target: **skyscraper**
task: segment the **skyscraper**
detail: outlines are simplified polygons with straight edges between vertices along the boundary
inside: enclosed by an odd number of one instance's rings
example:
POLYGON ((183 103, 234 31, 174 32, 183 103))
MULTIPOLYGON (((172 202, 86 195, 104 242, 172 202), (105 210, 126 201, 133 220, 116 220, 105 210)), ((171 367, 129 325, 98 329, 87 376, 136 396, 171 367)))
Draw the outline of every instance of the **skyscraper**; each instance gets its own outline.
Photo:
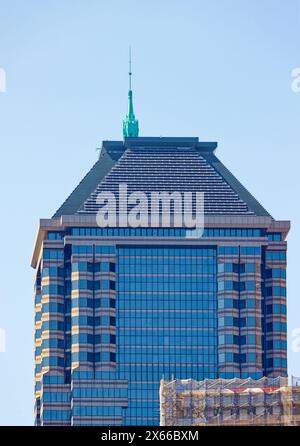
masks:
POLYGON ((253 378, 287 376, 286 314, 286 239, 290 225, 288 221, 276 221, 239 182, 215 155, 217 143, 199 142, 198 138, 138 138, 138 125, 133 112, 131 84, 129 90, 129 111, 123 126, 124 141, 103 141, 99 159, 51 219, 41 219, 32 257, 32 266, 36 269, 35 288, 35 419, 37 425, 62 424, 85 425, 159 425, 159 386, 162 376, 169 380, 173 374, 177 379, 253 378), (119 184, 127 184, 128 193, 143 191, 149 198, 152 191, 204 193, 204 232, 200 238, 185 226, 175 227, 170 223, 169 227, 99 227, 96 216, 100 209, 99 194, 104 191, 117 197, 119 184))

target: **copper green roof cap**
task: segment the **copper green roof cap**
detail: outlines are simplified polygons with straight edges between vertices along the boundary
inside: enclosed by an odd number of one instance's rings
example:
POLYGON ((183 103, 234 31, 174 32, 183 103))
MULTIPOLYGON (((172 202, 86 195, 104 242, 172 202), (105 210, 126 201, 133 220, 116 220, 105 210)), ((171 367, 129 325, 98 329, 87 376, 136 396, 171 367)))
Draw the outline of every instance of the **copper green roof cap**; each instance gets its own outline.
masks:
POLYGON ((131 67, 131 50, 130 48, 129 55, 129 81, 128 102, 128 112, 125 119, 123 121, 123 137, 138 137, 139 133, 139 128, 138 121, 135 117, 133 105, 133 95, 131 87, 131 78, 132 74, 131 67))

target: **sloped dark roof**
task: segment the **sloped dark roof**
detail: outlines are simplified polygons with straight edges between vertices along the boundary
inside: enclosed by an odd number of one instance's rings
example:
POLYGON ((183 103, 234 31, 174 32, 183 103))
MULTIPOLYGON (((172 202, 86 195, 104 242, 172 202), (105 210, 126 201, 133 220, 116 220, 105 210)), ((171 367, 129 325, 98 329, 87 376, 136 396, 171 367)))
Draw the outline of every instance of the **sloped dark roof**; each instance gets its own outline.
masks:
POLYGON ((76 214, 85 201, 95 189, 101 181, 110 171, 124 151, 123 144, 119 143, 109 142, 107 150, 104 146, 102 149, 98 160, 70 195, 56 212, 53 216, 53 218, 57 218, 63 215, 71 215, 76 214))
POLYGON ((244 215, 269 216, 269 214, 236 178, 231 173, 213 153, 218 143, 200 143, 197 138, 125 138, 125 142, 111 141, 104 141, 102 151, 99 159, 70 196, 53 216, 96 213, 100 206, 95 202, 100 191, 113 191, 118 197, 118 188, 120 183, 127 183, 129 193, 140 190, 148 195, 153 191, 182 192, 205 192, 205 214, 216 215, 244 215))

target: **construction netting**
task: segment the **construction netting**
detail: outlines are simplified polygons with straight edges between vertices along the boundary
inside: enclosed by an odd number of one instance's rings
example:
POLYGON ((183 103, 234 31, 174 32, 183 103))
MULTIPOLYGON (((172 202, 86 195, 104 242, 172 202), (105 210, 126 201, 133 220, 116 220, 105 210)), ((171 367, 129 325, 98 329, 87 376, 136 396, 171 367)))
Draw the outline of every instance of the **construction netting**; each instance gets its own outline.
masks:
POLYGON ((198 381, 190 380, 183 380, 161 381, 160 395, 161 425, 222 425, 226 424, 233 425, 245 424, 250 425, 290 425, 297 424, 297 411, 300 404, 300 387, 288 386, 287 378, 277 377, 279 378, 263 378, 259 380, 246 379, 246 380, 239 379, 227 380, 223 379, 198 381))

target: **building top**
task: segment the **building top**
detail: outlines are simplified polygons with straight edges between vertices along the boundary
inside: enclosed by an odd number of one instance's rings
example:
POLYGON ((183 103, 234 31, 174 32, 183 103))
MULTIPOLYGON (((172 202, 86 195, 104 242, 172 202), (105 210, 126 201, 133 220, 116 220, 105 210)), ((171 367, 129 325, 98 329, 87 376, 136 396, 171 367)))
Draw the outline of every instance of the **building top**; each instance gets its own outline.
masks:
POLYGON ((288 378, 279 376, 277 377, 263 377, 257 380, 250 377, 245 379, 238 378, 228 379, 219 378, 217 379, 206 379, 201 381, 197 381, 192 379, 176 379, 174 378, 170 381, 165 380, 162 376, 161 384, 162 386, 171 388, 180 392, 204 390, 221 390, 225 389, 240 392, 244 390, 255 389, 275 390, 284 387, 288 386, 288 378))
POLYGON ((218 215, 271 216, 223 164, 214 154, 217 147, 217 142, 200 142, 198 138, 125 137, 123 141, 104 141, 102 147, 99 159, 54 215, 53 219, 64 215, 93 214, 98 211, 97 197, 100 191, 109 191, 117 193, 118 184, 125 182, 128 186, 128 193, 135 191, 141 191, 147 193, 153 191, 182 192, 204 192, 205 201, 204 210, 206 215, 218 215))

